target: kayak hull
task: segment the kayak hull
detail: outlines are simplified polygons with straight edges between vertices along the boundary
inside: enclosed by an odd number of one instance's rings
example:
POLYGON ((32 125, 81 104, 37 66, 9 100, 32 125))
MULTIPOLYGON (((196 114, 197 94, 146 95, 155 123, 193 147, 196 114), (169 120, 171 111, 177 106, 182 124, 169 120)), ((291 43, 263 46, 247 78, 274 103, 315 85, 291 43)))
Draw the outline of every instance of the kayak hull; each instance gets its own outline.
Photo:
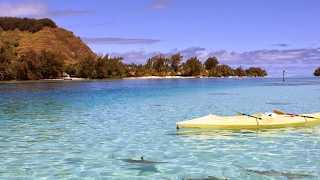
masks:
POLYGON ((223 116, 209 115, 194 119, 190 120, 182 121, 176 123, 177 129, 181 128, 218 128, 222 129, 226 128, 231 129, 254 128, 266 128, 271 127, 292 126, 298 126, 306 124, 314 124, 320 122, 320 113, 308 114, 302 114, 305 116, 310 116, 308 117, 301 117, 301 115, 297 116, 291 115, 278 115, 274 117, 269 116, 261 113, 257 114, 250 116, 223 116), (313 116, 315 118, 309 118, 313 116))

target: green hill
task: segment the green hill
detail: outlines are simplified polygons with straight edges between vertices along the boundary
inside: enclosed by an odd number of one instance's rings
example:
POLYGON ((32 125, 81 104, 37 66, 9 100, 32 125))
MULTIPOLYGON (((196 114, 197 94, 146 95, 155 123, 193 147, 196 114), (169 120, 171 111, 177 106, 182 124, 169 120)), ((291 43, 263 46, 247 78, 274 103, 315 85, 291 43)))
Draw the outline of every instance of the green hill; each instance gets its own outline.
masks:
POLYGON ((63 55, 65 64, 73 64, 78 62, 79 57, 88 56, 86 55, 98 56, 78 37, 77 37, 70 31, 57 27, 54 28, 45 26, 40 30, 34 33, 27 31, 22 31, 17 28, 13 30, 4 30, 0 26, 0 47, 5 49, 11 52, 15 59, 20 57, 29 50, 33 50, 37 53, 39 53, 43 50, 48 50, 59 53, 63 55))

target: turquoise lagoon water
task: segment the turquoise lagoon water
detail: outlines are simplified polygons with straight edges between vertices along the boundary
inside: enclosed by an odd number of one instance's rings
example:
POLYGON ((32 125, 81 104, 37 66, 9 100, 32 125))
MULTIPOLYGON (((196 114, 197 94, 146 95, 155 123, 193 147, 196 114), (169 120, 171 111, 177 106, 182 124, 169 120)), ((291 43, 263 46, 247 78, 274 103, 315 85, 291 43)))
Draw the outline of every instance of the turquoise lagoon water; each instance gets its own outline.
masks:
POLYGON ((320 78, 312 78, 288 78, 283 82, 281 78, 245 78, 242 82, 234 78, 198 79, 138 79, 74 81, 46 81, 4 82, 0 83, 0 179, 171 179, 204 178, 212 176, 222 179, 320 179, 320 125, 259 130, 176 129, 175 122, 211 114, 222 115, 237 115, 236 111, 252 114, 260 112, 272 112, 275 108, 290 113, 307 113, 320 112, 320 78), (130 159, 139 160, 142 155, 145 160, 164 162, 168 163, 138 163, 122 161, 118 159, 130 159), (276 175, 275 171, 285 172, 294 176, 276 175), (310 175, 309 177, 299 177, 300 173, 310 175), (259 174, 249 170, 256 170, 259 174))

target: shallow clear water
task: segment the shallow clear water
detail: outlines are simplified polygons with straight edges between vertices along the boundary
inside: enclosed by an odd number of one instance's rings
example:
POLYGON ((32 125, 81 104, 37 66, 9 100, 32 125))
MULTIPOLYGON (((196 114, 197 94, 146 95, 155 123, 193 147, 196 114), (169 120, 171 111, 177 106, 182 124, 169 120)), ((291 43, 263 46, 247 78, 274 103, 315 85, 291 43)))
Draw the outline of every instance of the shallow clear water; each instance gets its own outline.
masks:
POLYGON ((0 179, 177 179, 215 177, 223 179, 293 179, 304 173, 311 176, 300 179, 320 179, 320 125, 261 130, 176 129, 174 123, 210 114, 223 115, 236 115, 236 111, 252 114, 260 112, 272 112, 275 108, 292 114, 320 112, 320 78, 287 78, 284 82, 279 78, 247 78, 240 82, 236 78, 198 79, 184 79, 138 79, 87 81, 46 81, 4 82, 0 83, 0 179), (164 162, 168 163, 138 163, 122 161, 117 159, 132 159, 139 160, 142 155, 145 160, 164 162), (271 170, 289 173, 280 175, 271 170))

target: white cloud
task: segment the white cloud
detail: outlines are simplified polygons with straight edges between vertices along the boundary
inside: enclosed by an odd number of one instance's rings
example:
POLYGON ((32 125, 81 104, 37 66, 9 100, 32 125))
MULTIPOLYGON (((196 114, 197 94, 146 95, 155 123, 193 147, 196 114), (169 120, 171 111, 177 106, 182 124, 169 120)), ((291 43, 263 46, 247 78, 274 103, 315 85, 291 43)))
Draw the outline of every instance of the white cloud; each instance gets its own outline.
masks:
POLYGON ((157 55, 161 53, 159 52, 153 52, 147 53, 144 51, 128 51, 130 52, 121 53, 117 53, 113 52, 109 54, 111 58, 112 57, 123 57, 124 59, 124 61, 123 62, 127 64, 135 63, 136 64, 145 64, 147 61, 147 59, 157 55))
POLYGON ((78 15, 91 13, 94 11, 86 10, 63 10, 61 11, 53 11, 48 13, 48 16, 51 17, 63 16, 74 15, 78 15))
POLYGON ((30 17, 37 18, 54 17, 59 16, 74 15, 91 13, 93 11, 85 10, 73 10, 53 11, 49 11, 48 5, 44 3, 26 2, 19 2, 13 3, 4 2, 0 3, 0 16, 17 17, 30 17))
POLYGON ((166 8, 168 5, 169 4, 165 1, 160 1, 149 5, 149 8, 155 9, 159 9, 166 8))
POLYGON ((0 4, 0 16, 33 16, 41 14, 46 14, 48 11, 47 5, 42 3, 26 2, 18 2, 13 4, 4 2, 3 2, 1 3, 0 4))
POLYGON ((198 56, 199 54, 204 52, 206 50, 205 48, 197 47, 191 47, 184 50, 180 50, 182 51, 175 50, 174 54, 175 53, 180 53, 184 58, 188 58, 197 56, 199 58, 198 56))
POLYGON ((275 46, 284 47, 288 47, 290 45, 283 43, 279 43, 281 44, 273 44, 270 46, 275 46))

